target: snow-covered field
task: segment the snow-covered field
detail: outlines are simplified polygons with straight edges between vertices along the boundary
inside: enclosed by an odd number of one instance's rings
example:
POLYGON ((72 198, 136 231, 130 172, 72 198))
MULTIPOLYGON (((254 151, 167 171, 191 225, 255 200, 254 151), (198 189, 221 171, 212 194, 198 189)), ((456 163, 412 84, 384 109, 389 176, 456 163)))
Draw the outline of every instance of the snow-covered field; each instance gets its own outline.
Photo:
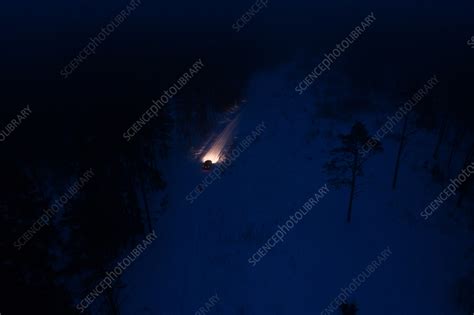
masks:
MULTIPOLYGON (((397 148, 396 138, 388 136, 383 140, 384 151, 368 162, 360 182, 360 190, 354 203, 352 224, 345 223, 348 191, 331 188, 327 196, 286 235, 284 242, 278 244, 254 267, 246 260, 297 210, 328 180, 321 167, 329 158, 329 151, 335 146, 337 133, 349 131, 353 122, 339 122, 315 115, 314 103, 319 101, 308 93, 298 96, 288 81, 288 69, 284 67, 273 72, 256 74, 248 84, 245 109, 241 116, 237 137, 245 137, 263 120, 267 130, 231 166, 222 177, 207 188, 192 205, 184 198, 205 176, 198 161, 187 151, 176 149, 167 163, 169 210, 155 222, 158 239, 126 272, 123 279, 127 286, 122 290, 121 299, 122 315, 195 314, 216 293, 220 300, 206 314, 290 314, 320 314, 357 275, 361 272, 389 245, 392 254, 348 299, 357 303, 361 315, 466 315, 456 311, 453 295, 456 280, 464 271, 468 263, 464 256, 471 233, 453 217, 454 200, 450 200, 426 222, 418 214, 444 187, 433 182, 423 163, 431 154, 435 139, 434 135, 421 132, 411 139, 403 157, 397 190, 392 192, 391 183, 397 148)), ((364 114, 364 121, 371 132, 380 127, 377 117, 364 114)), ((159 209, 158 196, 153 208, 159 209)))

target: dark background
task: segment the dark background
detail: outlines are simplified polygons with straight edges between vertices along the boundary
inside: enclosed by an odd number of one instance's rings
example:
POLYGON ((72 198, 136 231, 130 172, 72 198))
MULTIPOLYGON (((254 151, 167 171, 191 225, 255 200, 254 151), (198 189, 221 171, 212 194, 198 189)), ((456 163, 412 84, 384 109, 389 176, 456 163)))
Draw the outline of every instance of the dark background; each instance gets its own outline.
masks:
MULTIPOLYGON (((374 12, 377 21, 333 66, 331 71, 345 73, 358 95, 376 91, 400 98, 406 97, 435 73, 443 84, 424 106, 433 112, 430 128, 435 134, 448 114, 454 128, 467 126, 467 142, 472 141, 472 82, 474 51, 465 44, 474 34, 474 6, 472 1, 402 1, 392 2, 370 1, 289 1, 273 0, 237 34, 231 26, 254 2, 250 1, 145 1, 66 80, 59 73, 107 23, 127 5, 128 1, 3 1, 0 9, 0 85, 0 126, 5 126, 16 113, 29 103, 33 113, 0 147, 2 222, 2 248, 1 283, 3 290, 0 306, 1 314, 26 314, 33 311, 42 314, 74 314, 71 291, 84 289, 84 283, 93 283, 122 249, 128 248, 149 229, 143 215, 142 192, 165 191, 167 184, 154 157, 165 158, 174 145, 171 135, 174 131, 185 134, 197 129, 197 136, 206 136, 214 126, 202 110, 222 113, 236 100, 242 98, 248 81, 253 74, 292 62, 301 73, 288 88, 289 93, 306 74, 370 12, 374 12), (10 245, 40 215, 42 210, 71 178, 76 178, 92 166, 98 175, 81 196, 68 205, 68 212, 34 239, 28 248, 18 252, 10 245), (131 143, 126 143, 121 135, 151 103, 200 57, 206 68, 179 93, 179 109, 173 113, 167 109, 131 143), (439 103, 448 98, 449 105, 439 103), (119 229, 120 237, 112 236, 119 229)), ((114 310, 105 307, 103 312, 113 314, 114 310)))

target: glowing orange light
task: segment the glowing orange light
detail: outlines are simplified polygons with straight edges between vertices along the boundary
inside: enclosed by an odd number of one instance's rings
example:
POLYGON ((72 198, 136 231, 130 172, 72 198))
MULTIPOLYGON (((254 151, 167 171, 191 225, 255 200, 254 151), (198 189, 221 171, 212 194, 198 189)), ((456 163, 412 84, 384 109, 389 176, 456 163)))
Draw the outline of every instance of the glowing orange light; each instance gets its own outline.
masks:
POLYGON ((232 137, 233 132, 237 124, 238 117, 231 121, 216 139, 212 144, 206 153, 202 156, 202 162, 209 160, 211 160, 213 164, 217 163, 222 158, 224 154, 224 150, 229 141, 232 137))

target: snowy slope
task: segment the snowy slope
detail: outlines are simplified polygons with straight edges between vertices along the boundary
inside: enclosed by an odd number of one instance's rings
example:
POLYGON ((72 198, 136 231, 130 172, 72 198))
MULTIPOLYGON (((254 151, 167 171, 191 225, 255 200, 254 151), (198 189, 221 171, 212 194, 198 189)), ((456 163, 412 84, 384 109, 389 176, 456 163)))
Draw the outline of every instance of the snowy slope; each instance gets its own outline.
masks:
MULTIPOLYGON (((125 273, 121 305, 125 315, 158 314, 194 314, 216 292, 220 301, 208 314, 319 314, 338 296, 340 288, 347 286, 388 245, 393 254, 349 299, 357 302, 361 315, 419 315, 462 315, 454 310, 451 297, 455 278, 463 271, 465 244, 459 241, 467 238, 464 230, 455 230, 451 221, 439 220, 450 211, 451 204, 443 206, 431 220, 423 222, 417 213, 443 188, 432 183, 416 156, 428 156, 433 136, 421 134, 411 143, 401 168, 398 191, 392 192, 390 187, 397 142, 388 136, 384 141, 385 151, 370 161, 361 180, 362 190, 354 204, 352 224, 345 223, 348 191, 334 189, 299 223, 288 234, 283 243, 278 243, 254 268, 246 261, 294 212, 327 181, 321 167, 328 159, 338 132, 347 132, 352 125, 318 118, 312 126, 314 98, 308 93, 298 96, 288 82, 288 68, 283 68, 273 72, 257 74, 249 83, 245 111, 240 120, 238 137, 245 137, 263 120, 267 127, 263 135, 242 153, 220 180, 216 181, 191 205, 184 198, 205 177, 197 161, 180 150, 173 151, 167 175, 170 209, 155 223, 158 239, 125 273)), ((379 126, 365 118, 370 130, 376 130, 379 126)))

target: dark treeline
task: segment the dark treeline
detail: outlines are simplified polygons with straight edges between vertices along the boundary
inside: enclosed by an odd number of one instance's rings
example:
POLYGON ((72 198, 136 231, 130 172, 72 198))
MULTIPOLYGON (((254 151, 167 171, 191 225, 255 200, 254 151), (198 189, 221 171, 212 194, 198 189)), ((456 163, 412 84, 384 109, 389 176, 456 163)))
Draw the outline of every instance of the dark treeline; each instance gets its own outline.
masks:
MULTIPOLYGON (((2 312, 13 314, 24 314, 34 311, 46 314, 75 314, 74 305, 96 285, 119 258, 147 233, 154 229, 154 214, 164 209, 151 209, 149 198, 151 193, 166 190, 167 184, 162 172, 161 162, 167 158, 171 147, 173 134, 204 135, 212 126, 211 112, 223 111, 239 96, 239 89, 232 87, 204 90, 203 84, 191 82, 181 94, 160 110, 159 114, 128 143, 122 135, 173 81, 135 80, 111 74, 98 74, 88 81, 87 74, 79 74, 66 81, 35 82, 38 86, 26 87, 33 93, 26 97, 19 95, 19 99, 28 98, 33 113, 2 143, 1 167, 2 171, 1 194, 2 267, 0 271, 5 294, 2 312), (88 169, 92 169, 95 175, 53 219, 19 250, 13 246, 14 242, 34 224, 48 207, 64 192, 70 183, 78 178, 88 169)), ((119 314, 117 295, 120 285, 115 286, 94 303, 106 314, 119 314)), ((17 113, 13 110, 5 110, 1 120, 4 126, 17 113)), ((206 80, 206 74, 197 74, 206 80)), ((177 71, 176 78, 182 74, 177 71)))
MULTIPOLYGON (((2 179, 0 193, 2 244, 3 255, 0 276, 5 293, 2 304, 2 313, 25 314, 33 311, 43 314, 76 314, 75 304, 85 297, 119 259, 150 231, 154 229, 155 214, 163 210, 150 207, 150 194, 166 190, 167 182, 163 175, 161 162, 168 157, 174 133, 188 137, 204 135, 212 128, 212 113, 226 110, 239 96, 245 77, 234 63, 224 68, 221 62, 207 62, 205 51, 180 58, 174 57, 172 65, 159 66, 168 59, 162 55, 160 61, 140 60, 136 63, 119 53, 108 57, 106 48, 104 53, 92 57, 66 80, 61 79, 58 72, 63 65, 58 62, 29 64, 42 71, 42 79, 34 69, 21 69, 25 77, 21 78, 12 71, 10 78, 3 81, 1 125, 5 126, 23 106, 30 105, 32 113, 2 144, 0 159, 2 179), (121 136, 162 93, 171 86, 198 58, 202 58, 206 67, 173 99, 129 143, 121 136), (92 169, 95 175, 51 221, 49 226, 44 226, 19 250, 12 244, 39 219, 45 210, 64 192, 70 183, 78 178, 88 169, 92 169)), ((98 308, 105 314, 120 314, 118 295, 121 285, 117 282, 111 290, 106 291, 87 312, 98 308)))

